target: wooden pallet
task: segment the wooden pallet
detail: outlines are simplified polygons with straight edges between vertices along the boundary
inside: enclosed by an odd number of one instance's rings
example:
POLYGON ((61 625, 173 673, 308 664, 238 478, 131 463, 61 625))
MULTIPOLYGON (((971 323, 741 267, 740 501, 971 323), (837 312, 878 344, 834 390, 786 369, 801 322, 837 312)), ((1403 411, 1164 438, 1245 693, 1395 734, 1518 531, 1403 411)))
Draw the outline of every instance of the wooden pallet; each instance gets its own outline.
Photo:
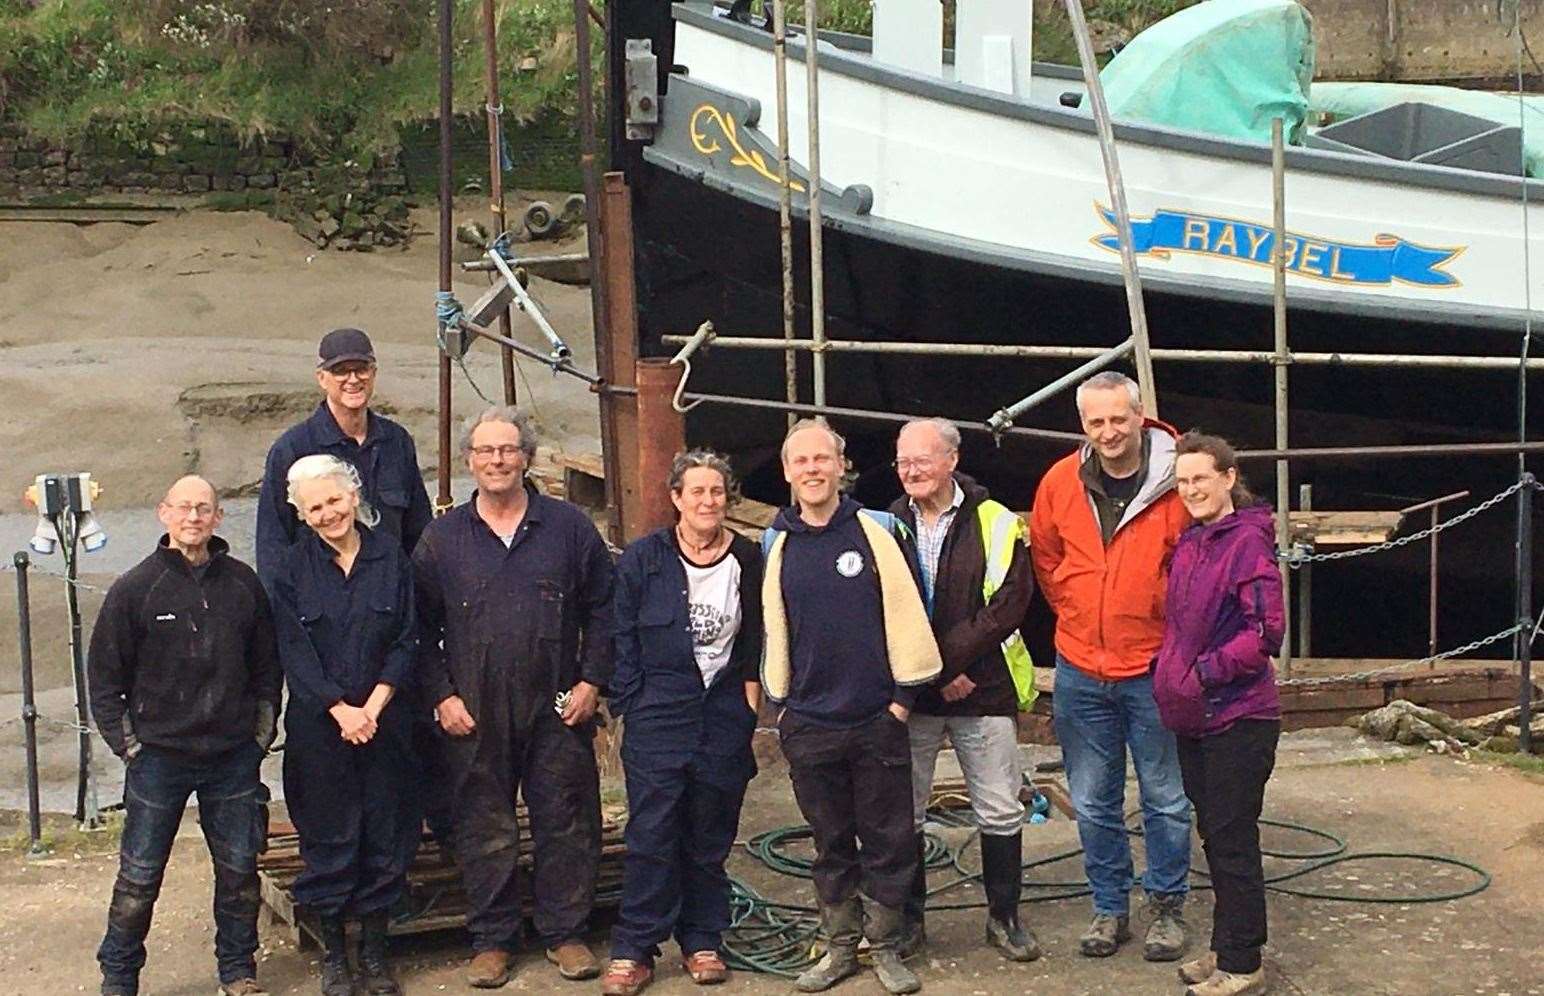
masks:
MULTIPOLYGON (((426 833, 408 871, 405 915, 394 916, 388 928, 392 936, 459 930, 466 925, 468 903, 457 866, 426 833)), ((283 931, 298 948, 320 945, 319 925, 315 916, 297 906, 290 891, 303 868, 298 837, 292 824, 276 820, 270 824, 266 849, 258 858, 261 903, 260 919, 265 928, 283 931)), ((626 850, 622 839, 623 819, 614 814, 603 814, 600 858, 594 907, 598 911, 619 906, 622 881, 622 861, 626 850)), ((532 869, 533 848, 524 805, 516 809, 520 832, 518 865, 527 882, 532 869)), ((522 897, 522 914, 529 919, 533 908, 528 894, 522 897)))

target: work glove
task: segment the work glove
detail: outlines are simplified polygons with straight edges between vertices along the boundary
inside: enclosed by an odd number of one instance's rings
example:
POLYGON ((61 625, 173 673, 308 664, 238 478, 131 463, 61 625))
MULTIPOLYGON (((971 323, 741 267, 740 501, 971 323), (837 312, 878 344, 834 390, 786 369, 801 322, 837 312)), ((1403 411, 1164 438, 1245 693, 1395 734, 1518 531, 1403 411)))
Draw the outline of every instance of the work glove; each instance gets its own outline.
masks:
POLYGON ((277 711, 274 704, 266 701, 258 701, 257 706, 257 714, 255 728, 255 741, 265 752, 270 748, 276 738, 277 731, 276 720, 277 711))

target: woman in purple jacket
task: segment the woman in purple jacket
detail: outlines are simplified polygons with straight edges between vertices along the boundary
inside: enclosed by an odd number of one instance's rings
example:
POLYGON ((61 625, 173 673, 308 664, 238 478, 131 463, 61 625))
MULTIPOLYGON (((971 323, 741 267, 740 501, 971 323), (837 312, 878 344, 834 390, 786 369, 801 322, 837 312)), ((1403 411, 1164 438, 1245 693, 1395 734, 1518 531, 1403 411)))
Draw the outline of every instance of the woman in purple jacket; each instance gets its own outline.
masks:
POLYGON ((1176 734, 1184 788, 1193 805, 1215 895, 1214 920, 1210 951, 1178 969, 1190 996, 1237 996, 1267 991, 1260 950, 1266 939, 1266 907, 1258 822, 1280 732, 1280 708, 1271 658, 1280 648, 1284 627, 1282 584, 1276 561, 1271 508, 1254 500, 1240 478, 1233 448, 1221 438, 1192 432, 1179 439, 1176 452, 1176 488, 1195 522, 1180 537, 1171 565, 1167 593, 1165 638, 1154 663, 1153 690, 1163 722, 1176 734))

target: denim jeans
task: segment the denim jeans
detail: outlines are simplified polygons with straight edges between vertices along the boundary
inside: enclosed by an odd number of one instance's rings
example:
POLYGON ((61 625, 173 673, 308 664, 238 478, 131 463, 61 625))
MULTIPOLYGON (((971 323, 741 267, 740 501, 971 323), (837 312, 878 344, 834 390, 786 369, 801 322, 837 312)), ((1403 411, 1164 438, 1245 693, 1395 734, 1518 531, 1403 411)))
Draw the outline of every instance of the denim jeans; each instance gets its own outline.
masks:
POLYGON ((1127 915, 1134 875, 1131 851, 1123 817, 1127 754, 1128 748, 1138 779, 1146 857, 1143 887, 1152 896, 1188 893, 1192 809, 1184 791, 1175 738, 1161 723, 1153 697, 1151 678, 1145 675, 1118 681, 1099 681, 1058 656, 1053 701, 1054 726, 1062 749, 1096 913, 1127 915))
POLYGON ((120 846, 120 865, 108 914, 108 929, 97 954, 104 980, 134 990, 146 958, 145 943, 168 859, 190 795, 197 793, 200 824, 213 861, 215 945, 220 982, 225 983, 256 976, 257 920, 260 893, 257 874, 259 765, 264 753, 254 740, 218 756, 192 757, 147 746, 127 766, 124 791, 126 818, 120 846))
POLYGON ((938 716, 912 712, 908 723, 912 760, 913 822, 915 831, 921 833, 926 817, 926 805, 931 795, 938 755, 946 735, 954 748, 965 782, 976 823, 983 834, 1004 836, 1020 832, 1026 811, 1018 796, 1023 780, 1015 717, 1006 716, 938 716))

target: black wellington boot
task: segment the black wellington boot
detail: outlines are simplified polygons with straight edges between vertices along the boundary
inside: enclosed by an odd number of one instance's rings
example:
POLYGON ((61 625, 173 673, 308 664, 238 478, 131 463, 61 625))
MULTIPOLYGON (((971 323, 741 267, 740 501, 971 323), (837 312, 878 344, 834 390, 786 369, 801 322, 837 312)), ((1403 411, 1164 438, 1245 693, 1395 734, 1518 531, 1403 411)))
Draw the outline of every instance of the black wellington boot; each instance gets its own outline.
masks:
POLYGON ((321 917, 320 930, 324 950, 321 968, 321 996, 353 996, 353 982, 349 966, 345 923, 341 915, 321 917))
POLYGON ((388 914, 383 911, 364 916, 361 924, 362 930, 360 950, 361 990, 369 996, 401 996, 402 990, 392 974, 387 956, 388 934, 388 914))
POLYGON ((1006 836, 981 834, 980 839, 983 887, 988 897, 989 916, 986 931, 987 940, 1007 958, 1014 961, 1031 961, 1041 956, 1041 949, 1033 933, 1021 925, 1018 912, 1022 885, 1022 830, 1006 836))

